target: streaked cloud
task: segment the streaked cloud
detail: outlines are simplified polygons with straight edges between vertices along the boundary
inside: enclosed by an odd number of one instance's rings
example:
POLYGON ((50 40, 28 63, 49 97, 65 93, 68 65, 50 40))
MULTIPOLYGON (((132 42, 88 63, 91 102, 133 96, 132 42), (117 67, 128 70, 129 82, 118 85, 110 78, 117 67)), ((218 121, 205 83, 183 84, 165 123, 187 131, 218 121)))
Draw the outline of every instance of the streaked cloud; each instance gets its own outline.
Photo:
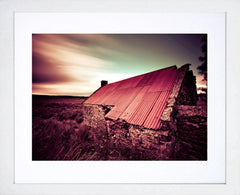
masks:
POLYGON ((201 87, 206 86, 206 82, 202 82, 202 78, 198 73, 196 68, 200 63, 198 58, 201 54, 201 35, 162 35, 154 34, 150 35, 138 34, 63 34, 35 34, 32 36, 33 46, 32 85, 32 92, 36 94, 61 95, 81 95, 88 96, 98 88, 101 80, 108 80, 110 83, 141 74, 169 66, 174 65, 180 66, 187 63, 193 64, 191 68, 197 77, 197 87, 201 87))
POLYGON ((97 57, 98 53, 110 55, 112 50, 98 46, 100 45, 112 45, 117 43, 113 39, 103 36, 105 35, 98 36, 98 39, 94 39, 94 36, 89 37, 89 35, 56 35, 42 34, 40 35, 33 35, 33 67, 32 71, 33 77, 33 92, 38 94, 43 93, 58 95, 77 93, 74 95, 89 95, 92 91, 96 90, 96 86, 98 86, 100 82, 92 84, 92 82, 96 77, 100 78, 102 74, 106 74, 105 71, 114 67, 116 63, 97 57))

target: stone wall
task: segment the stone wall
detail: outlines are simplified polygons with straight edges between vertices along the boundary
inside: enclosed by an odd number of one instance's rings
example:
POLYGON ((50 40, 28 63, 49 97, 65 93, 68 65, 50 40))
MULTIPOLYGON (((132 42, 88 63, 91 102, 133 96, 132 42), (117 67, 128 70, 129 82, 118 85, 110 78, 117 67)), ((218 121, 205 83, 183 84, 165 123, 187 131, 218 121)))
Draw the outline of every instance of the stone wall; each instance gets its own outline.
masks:
POLYGON ((105 115, 109 108, 105 106, 93 105, 84 105, 84 124, 90 127, 89 130, 90 139, 94 141, 97 147, 101 149, 102 153, 105 155, 105 159, 112 160, 168 160, 173 159, 173 154, 175 147, 175 136, 172 131, 167 129, 157 130, 152 130, 129 124, 123 121, 114 121, 109 119, 105 119, 105 115))
POLYGON ((169 131, 165 130, 152 130, 129 124, 125 122, 119 122, 107 120, 108 133, 109 137, 109 152, 110 150, 109 159, 118 159, 125 160, 127 159, 132 160, 130 159, 137 160, 167 160, 173 158, 173 153, 175 145, 174 144, 175 138, 169 131))
POLYGON ((176 117, 177 121, 177 127, 176 140, 175 153, 174 158, 177 160, 207 160, 207 107, 205 106, 190 106, 182 105, 176 107, 177 111, 176 117))
POLYGON ((178 98, 177 99, 176 105, 196 105, 198 99, 196 85, 196 78, 191 70, 187 70, 189 71, 186 71, 184 79, 182 83, 178 98))
POLYGON ((162 121, 164 126, 166 124, 169 122, 173 123, 173 112, 174 108, 177 103, 177 99, 179 98, 179 93, 182 86, 183 81, 185 76, 186 71, 190 70, 189 69, 189 65, 184 65, 178 70, 178 74, 173 86, 172 91, 170 95, 165 109, 161 117, 161 121, 162 121))
POLYGON ((89 127, 89 137, 95 144, 101 152, 103 156, 107 159, 108 151, 108 138, 106 122, 105 117, 104 117, 106 113, 109 109, 108 107, 105 107, 97 105, 87 105, 85 104, 83 108, 83 113, 84 119, 83 121, 85 125, 89 127))

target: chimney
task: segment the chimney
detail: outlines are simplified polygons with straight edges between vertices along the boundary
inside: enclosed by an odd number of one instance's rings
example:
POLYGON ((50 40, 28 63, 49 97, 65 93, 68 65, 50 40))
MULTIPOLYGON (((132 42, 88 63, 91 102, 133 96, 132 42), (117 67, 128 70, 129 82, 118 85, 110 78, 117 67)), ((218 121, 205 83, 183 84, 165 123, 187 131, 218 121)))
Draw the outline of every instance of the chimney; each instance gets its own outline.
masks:
POLYGON ((101 87, 103 87, 108 84, 108 81, 106 80, 102 80, 101 83, 101 87))

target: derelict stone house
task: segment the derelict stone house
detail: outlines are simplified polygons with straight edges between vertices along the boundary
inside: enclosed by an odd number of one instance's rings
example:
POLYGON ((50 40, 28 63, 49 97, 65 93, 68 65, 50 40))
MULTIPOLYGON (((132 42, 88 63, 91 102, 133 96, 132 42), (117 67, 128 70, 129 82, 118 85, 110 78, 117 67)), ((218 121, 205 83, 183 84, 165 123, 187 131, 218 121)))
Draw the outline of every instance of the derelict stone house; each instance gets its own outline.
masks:
POLYGON ((84 103, 84 122, 90 129, 90 133, 96 144, 106 152, 106 159, 111 160, 120 160, 114 158, 115 154, 120 152, 126 159, 171 160, 207 160, 207 115, 206 106, 196 106, 197 100, 196 79, 188 64, 178 68, 173 66, 137 76, 110 84, 103 82, 104 86, 95 91, 84 103))

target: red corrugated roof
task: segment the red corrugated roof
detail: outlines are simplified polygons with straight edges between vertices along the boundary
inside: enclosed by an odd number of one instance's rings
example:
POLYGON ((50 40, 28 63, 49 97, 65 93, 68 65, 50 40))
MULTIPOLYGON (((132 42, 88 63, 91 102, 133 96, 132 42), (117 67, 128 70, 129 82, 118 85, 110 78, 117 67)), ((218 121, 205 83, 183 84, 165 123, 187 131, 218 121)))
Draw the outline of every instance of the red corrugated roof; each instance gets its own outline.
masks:
POLYGON ((161 122, 160 118, 167 104, 167 101, 170 95, 173 85, 178 73, 176 66, 170 67, 141 75, 113 83, 107 85, 99 89, 88 98, 84 103, 85 104, 110 105, 114 106, 111 111, 105 116, 114 120, 121 119, 126 121, 131 124, 139 125, 148 128, 155 129, 159 129, 161 126, 161 122))

